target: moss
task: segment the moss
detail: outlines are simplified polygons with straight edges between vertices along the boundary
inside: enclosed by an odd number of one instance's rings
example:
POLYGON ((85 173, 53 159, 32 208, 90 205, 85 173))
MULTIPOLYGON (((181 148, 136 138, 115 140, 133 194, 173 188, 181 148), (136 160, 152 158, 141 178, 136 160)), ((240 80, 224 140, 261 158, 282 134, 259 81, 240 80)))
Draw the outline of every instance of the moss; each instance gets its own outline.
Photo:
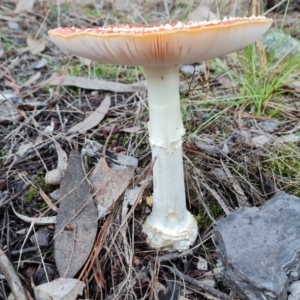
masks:
POLYGON ((204 214, 199 212, 198 215, 195 216, 196 221, 199 227, 201 228, 205 228, 206 220, 206 216, 205 218, 204 214))
POLYGON ((288 193, 292 194, 296 196, 300 196, 300 189, 299 191, 300 180, 299 176, 300 172, 300 158, 299 151, 300 153, 300 148, 298 144, 290 144, 288 145, 281 145, 281 146, 271 150, 268 154, 268 159, 263 160, 262 164, 264 171, 268 173, 275 174, 280 180, 281 189, 288 193))
MULTIPOLYGON (((201 230, 207 228, 207 224, 211 223, 211 219, 207 216, 204 209, 201 209, 195 217, 197 223, 201 230)), ((223 214, 223 210, 221 206, 217 203, 212 203, 214 204, 209 205, 209 209, 211 214, 214 219, 216 219, 222 215, 223 214)))
POLYGON ((33 184, 27 191, 24 195, 24 199, 25 203, 28 202, 30 202, 38 199, 39 195, 39 186, 45 192, 49 191, 49 187, 45 182, 45 175, 46 174, 42 173, 34 180, 33 184))
POLYGON ((292 145, 292 146, 281 147, 276 149, 277 150, 273 153, 269 153, 269 159, 267 160, 265 165, 272 169, 274 173, 283 177, 294 178, 300 174, 300 165, 299 150, 296 145, 292 145))
POLYGON ((223 214, 223 210, 221 206, 219 204, 215 203, 216 204, 212 204, 208 207, 210 208, 210 212, 211 212, 214 218, 218 218, 219 217, 223 214))
POLYGON ((37 199, 39 195, 39 192, 37 188, 32 186, 28 189, 28 190, 24 195, 24 199, 25 203, 28 202, 29 202, 33 201, 37 199))

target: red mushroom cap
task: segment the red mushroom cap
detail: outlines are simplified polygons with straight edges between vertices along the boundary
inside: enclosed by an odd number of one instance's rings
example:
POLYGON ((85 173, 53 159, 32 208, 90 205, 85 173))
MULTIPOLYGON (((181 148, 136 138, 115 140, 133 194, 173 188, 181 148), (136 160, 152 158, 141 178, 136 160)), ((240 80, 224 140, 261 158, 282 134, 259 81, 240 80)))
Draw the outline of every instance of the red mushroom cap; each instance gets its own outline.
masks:
POLYGON ((138 25, 119 25, 85 29, 67 28, 58 28, 49 31, 49 35, 53 42, 63 49, 72 54, 87 58, 96 61, 113 64, 144 66, 152 67, 157 66, 169 66, 181 64, 186 64, 203 61, 219 57, 238 50, 252 43, 269 29, 273 21, 264 17, 251 17, 249 18, 238 18, 226 19, 219 21, 178 23, 170 24, 148 26, 138 25))

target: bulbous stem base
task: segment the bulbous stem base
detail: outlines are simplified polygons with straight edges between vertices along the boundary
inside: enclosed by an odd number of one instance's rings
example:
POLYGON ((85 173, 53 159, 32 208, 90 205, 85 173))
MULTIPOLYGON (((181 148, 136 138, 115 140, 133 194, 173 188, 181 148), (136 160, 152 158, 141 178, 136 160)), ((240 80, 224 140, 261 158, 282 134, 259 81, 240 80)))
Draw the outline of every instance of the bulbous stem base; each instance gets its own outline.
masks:
POLYGON ((143 232, 147 234, 147 242, 151 248, 162 248, 165 250, 174 251, 172 250, 181 251, 188 250, 190 246, 193 245, 197 237, 198 229, 196 221, 192 214, 190 212, 186 211, 184 222, 178 223, 178 226, 171 228, 162 228, 159 223, 153 220, 150 215, 147 219, 143 227, 143 232))

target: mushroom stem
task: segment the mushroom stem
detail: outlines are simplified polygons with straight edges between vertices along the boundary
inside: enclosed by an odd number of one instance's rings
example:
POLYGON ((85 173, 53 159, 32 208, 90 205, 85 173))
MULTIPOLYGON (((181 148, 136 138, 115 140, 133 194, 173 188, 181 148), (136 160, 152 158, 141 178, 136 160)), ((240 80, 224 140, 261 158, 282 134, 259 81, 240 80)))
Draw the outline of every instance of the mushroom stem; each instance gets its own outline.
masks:
POLYGON ((184 250, 194 243, 197 235, 197 225, 195 219, 186 208, 186 204, 182 152, 182 137, 185 131, 182 123, 182 119, 180 110, 179 83, 179 66, 168 67, 144 68, 147 81, 149 110, 150 120, 148 125, 149 129, 150 141, 152 149, 152 159, 156 159, 153 170, 153 183, 154 187, 152 212, 148 217, 144 225, 143 230, 148 236, 148 241, 151 247, 156 248, 165 247, 170 250, 184 250))

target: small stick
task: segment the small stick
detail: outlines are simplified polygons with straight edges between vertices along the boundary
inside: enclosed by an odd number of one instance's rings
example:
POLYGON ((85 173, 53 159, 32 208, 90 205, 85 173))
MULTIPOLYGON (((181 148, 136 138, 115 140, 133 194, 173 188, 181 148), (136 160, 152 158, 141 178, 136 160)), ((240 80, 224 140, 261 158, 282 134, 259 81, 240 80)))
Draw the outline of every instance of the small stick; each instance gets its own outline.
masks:
POLYGON ((19 277, 18 276, 13 266, 1 248, 0 249, 0 267, 11 290, 13 294, 15 299, 22 300, 27 300, 26 294, 19 277))
POLYGON ((108 143, 112 135, 113 131, 114 128, 113 127, 110 131, 109 136, 107 138, 103 147, 102 154, 103 157, 105 158, 106 151, 108 143))
POLYGON ((16 255, 20 255, 20 251, 22 255, 25 254, 35 252, 39 249, 37 247, 33 246, 34 247, 23 248, 23 249, 11 251, 10 254, 12 256, 16 255))
POLYGON ((172 271, 174 271, 174 273, 180 277, 186 282, 197 287, 202 290, 218 298, 219 299, 226 300, 230 300, 230 297, 227 295, 221 292, 206 284, 202 283, 195 279, 187 275, 182 274, 177 268, 172 268, 172 271))

